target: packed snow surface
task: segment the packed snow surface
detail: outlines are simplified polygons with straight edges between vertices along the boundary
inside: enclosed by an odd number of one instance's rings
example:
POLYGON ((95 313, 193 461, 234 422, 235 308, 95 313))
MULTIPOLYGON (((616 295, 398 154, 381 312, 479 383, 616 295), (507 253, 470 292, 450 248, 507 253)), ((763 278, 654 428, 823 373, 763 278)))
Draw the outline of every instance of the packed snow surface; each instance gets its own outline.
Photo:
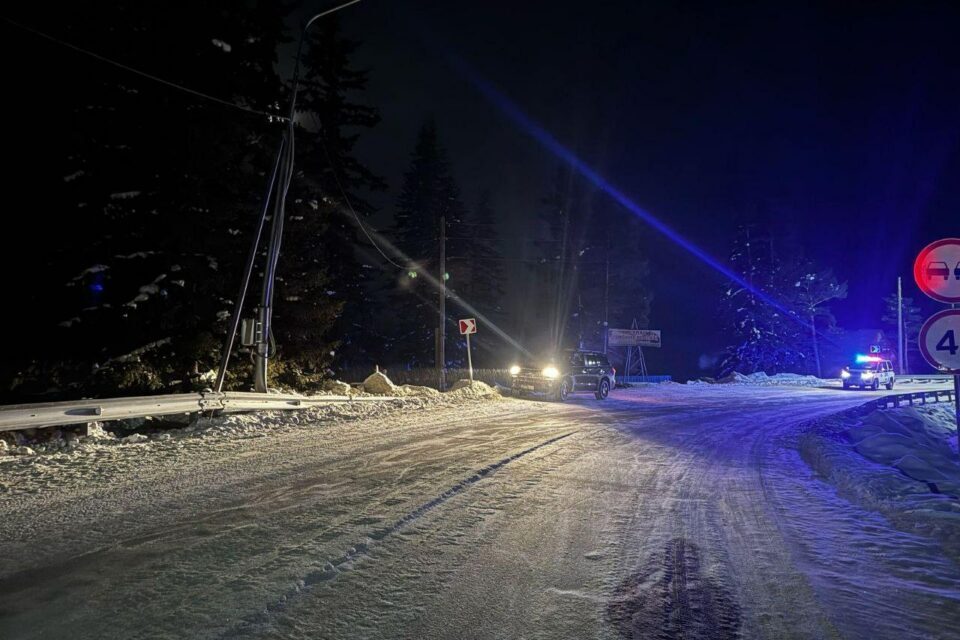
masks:
MULTIPOLYGON (((614 392, 606 402, 578 394, 565 404, 503 398, 477 384, 461 383, 443 395, 410 395, 373 403, 346 402, 304 411, 228 416, 161 432, 137 430, 146 440, 95 428, 56 450, 45 443, 34 455, 0 454, 0 637, 7 638, 796 638, 960 638, 960 569, 935 530, 914 527, 837 483, 837 474, 870 465, 894 478, 907 478, 889 459, 876 463, 839 436, 854 424, 838 413, 886 393, 807 387, 750 385, 653 385, 614 392), (828 476, 810 464, 808 435, 848 445, 831 459, 837 473, 828 476)), ((931 502, 950 499, 907 477, 931 502)))

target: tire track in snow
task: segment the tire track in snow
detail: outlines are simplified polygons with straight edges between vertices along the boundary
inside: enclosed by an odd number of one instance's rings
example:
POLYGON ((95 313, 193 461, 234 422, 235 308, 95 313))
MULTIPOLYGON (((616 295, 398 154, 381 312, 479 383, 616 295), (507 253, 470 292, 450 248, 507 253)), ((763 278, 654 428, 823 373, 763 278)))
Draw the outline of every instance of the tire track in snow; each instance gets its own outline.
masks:
POLYGON ((717 580, 702 574, 699 549, 685 538, 674 538, 665 545, 662 557, 651 557, 646 567, 621 583, 607 607, 607 616, 622 638, 633 639, 652 638, 694 640, 726 640, 740 637, 740 609, 725 586, 717 580))
POLYGON ((267 605, 263 611, 248 617, 222 635, 221 638, 233 638, 242 637, 258 631, 264 625, 268 623, 273 615, 286 609, 296 598, 316 585, 334 580, 342 570, 346 569, 363 556, 367 556, 373 547, 394 535, 433 510, 508 464, 541 449, 565 439, 576 433, 571 431, 549 439, 494 462, 478 470, 472 475, 459 481, 434 498, 420 505, 389 525, 374 532, 368 537, 367 542, 354 545, 339 557, 327 562, 321 570, 312 571, 296 583, 295 587, 283 595, 276 601, 267 605))

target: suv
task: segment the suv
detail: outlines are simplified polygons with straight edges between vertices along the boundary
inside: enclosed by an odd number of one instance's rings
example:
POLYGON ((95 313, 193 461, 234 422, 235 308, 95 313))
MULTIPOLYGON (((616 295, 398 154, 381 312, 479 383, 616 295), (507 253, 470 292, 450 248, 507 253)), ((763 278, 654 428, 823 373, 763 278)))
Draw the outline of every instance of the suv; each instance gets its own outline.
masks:
POLYGON ((877 390, 882 383, 889 391, 893 389, 895 382, 895 375, 892 362, 878 358, 870 358, 865 361, 859 361, 855 364, 845 367, 841 373, 841 377, 844 389, 848 389, 853 386, 858 386, 862 389, 869 388, 877 390))
POLYGON ((542 368, 513 366, 510 370, 512 378, 512 394, 518 397, 534 392, 545 393, 559 401, 565 401, 571 392, 593 392, 598 400, 606 399, 615 383, 615 370, 610 364, 606 354, 599 352, 579 350, 565 350, 548 365, 542 368))

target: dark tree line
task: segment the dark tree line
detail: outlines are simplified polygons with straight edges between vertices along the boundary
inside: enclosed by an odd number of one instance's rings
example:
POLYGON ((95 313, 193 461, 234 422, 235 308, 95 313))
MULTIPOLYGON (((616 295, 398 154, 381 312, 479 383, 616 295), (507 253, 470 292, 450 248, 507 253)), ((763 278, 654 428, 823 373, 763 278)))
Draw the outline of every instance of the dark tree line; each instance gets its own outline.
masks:
MULTIPOLYGON (((226 105, 153 81, 15 28, 6 27, 6 60, 28 57, 28 64, 9 66, 9 85, 31 105, 23 127, 9 127, 8 144, 17 157, 8 181, 25 196, 15 221, 22 229, 3 256, 8 281, 5 335, 14 337, 0 365, 3 394, 7 400, 182 391, 210 386, 280 138, 289 94, 289 62, 277 56, 296 36, 287 4, 254 1, 237 7, 206 1, 192 4, 189 17, 144 3, 64 7, 52 22, 38 8, 22 8, 16 18, 66 42, 232 104, 226 105)), ((447 366, 464 364, 466 357, 456 318, 477 315, 527 344, 602 347, 604 321, 614 326, 647 325, 650 299, 644 284, 647 266, 639 257, 640 227, 569 171, 559 170, 531 236, 536 255, 506 256, 500 231, 507 217, 493 189, 462 195, 436 126, 430 119, 420 130, 386 236, 403 254, 372 244, 358 229, 375 211, 367 200, 386 185, 354 152, 358 137, 374 130, 381 116, 363 100, 369 73, 351 62, 358 45, 342 36, 335 18, 317 23, 305 44, 297 118, 296 170, 291 186, 274 303, 274 331, 278 352, 271 366, 276 381, 295 386, 316 380, 341 366, 434 367, 434 334, 439 322, 438 281, 446 282, 447 366), (511 283, 534 280, 534 294, 512 315, 506 305, 511 283), (444 223, 446 270, 439 270, 441 219, 444 223), (390 308, 389 327, 375 319, 374 308, 390 308)), ((473 355, 497 365, 512 348, 493 331, 476 335, 473 355)), ((227 388, 249 386, 249 354, 237 347, 227 388)), ((262 272, 256 269, 245 315, 256 305, 262 272)))
MULTIPOLYGON (((479 315, 491 322, 503 321, 503 257, 498 247, 498 226, 500 222, 491 193, 483 190, 472 207, 465 204, 453 173, 453 168, 439 137, 435 122, 431 118, 421 128, 397 202, 392 233, 408 265, 407 273, 402 276, 392 298, 393 306, 399 313, 392 323, 397 329, 390 342, 391 348, 387 356, 393 364, 408 367, 435 367, 435 338, 440 322, 440 282, 446 286, 446 363, 452 367, 466 363, 465 345, 458 331, 457 318, 479 315), (444 246, 444 271, 440 269, 442 243, 444 246)), ((474 339, 474 348, 489 351, 493 348, 492 334, 486 332, 474 339)))

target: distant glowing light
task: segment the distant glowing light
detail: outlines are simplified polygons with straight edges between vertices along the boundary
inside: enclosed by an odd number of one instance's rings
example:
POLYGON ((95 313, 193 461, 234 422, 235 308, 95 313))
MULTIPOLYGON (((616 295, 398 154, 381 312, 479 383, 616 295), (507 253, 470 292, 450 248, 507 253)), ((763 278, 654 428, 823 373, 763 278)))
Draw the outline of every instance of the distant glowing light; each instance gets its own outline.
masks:
POLYGON ((843 370, 841 373, 841 378, 846 379, 850 378, 851 377, 851 373, 847 370, 843 370))
POLYGON ((411 270, 407 272, 408 277, 412 279, 416 279, 417 277, 417 272, 413 270, 411 270))
POLYGON ((103 291, 104 290, 104 286, 100 283, 93 283, 89 285, 89 289, 94 292, 98 293, 103 291))
POLYGON ((515 376, 519 374, 521 370, 521 367, 517 365, 514 365, 510 367, 509 371, 512 376, 515 376))

